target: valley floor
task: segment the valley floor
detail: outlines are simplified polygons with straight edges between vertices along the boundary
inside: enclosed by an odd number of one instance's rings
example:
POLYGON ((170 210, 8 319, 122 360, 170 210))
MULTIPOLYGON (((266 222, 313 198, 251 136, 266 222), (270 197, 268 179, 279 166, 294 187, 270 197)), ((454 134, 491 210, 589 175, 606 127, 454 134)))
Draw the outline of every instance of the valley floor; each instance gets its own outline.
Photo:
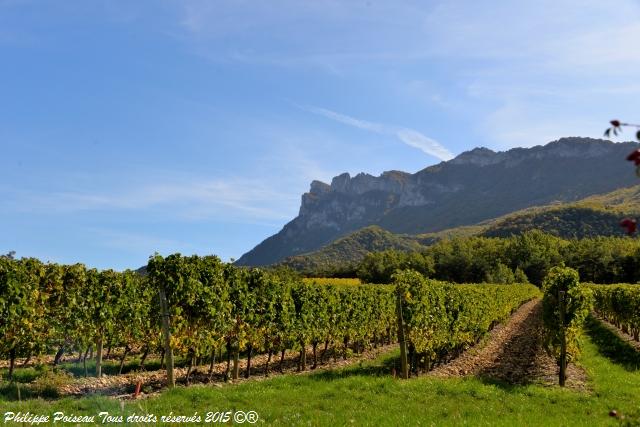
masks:
MULTIPOLYGON (((160 415, 200 416, 203 426, 208 412, 256 411, 259 425, 310 425, 314 426, 357 425, 416 425, 559 426, 640 425, 640 353, 626 341, 596 319, 590 319, 582 345, 583 352, 579 367, 570 373, 578 387, 563 389, 551 384, 552 378, 545 379, 537 369, 536 355, 527 355, 526 347, 533 348, 530 334, 521 332, 535 329, 539 316, 539 302, 531 302, 519 309, 507 325, 495 329, 482 346, 425 376, 404 380, 394 379, 390 374, 398 359, 396 350, 382 355, 374 360, 361 360, 352 366, 302 375, 284 375, 265 380, 225 386, 196 385, 189 387, 178 387, 152 398, 134 401, 119 401, 112 398, 96 396, 55 400, 0 401, 0 416, 10 411, 52 416, 55 411, 78 415, 95 416, 95 424, 100 424, 99 412, 107 412, 112 415, 156 415, 159 425, 175 425, 179 423, 160 422, 160 415), (512 366, 519 358, 526 369, 512 366), (612 410, 616 410, 616 416, 609 415, 612 410)), ((144 425, 133 421, 128 425, 144 425)))

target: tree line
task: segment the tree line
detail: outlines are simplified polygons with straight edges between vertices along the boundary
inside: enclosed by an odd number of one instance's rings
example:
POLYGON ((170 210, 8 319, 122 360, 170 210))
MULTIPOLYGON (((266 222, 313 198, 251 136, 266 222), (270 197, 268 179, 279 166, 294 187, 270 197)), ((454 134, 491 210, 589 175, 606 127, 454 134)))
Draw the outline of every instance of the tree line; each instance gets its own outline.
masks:
POLYGON ((640 283, 640 240, 627 237, 602 237, 579 239, 563 239, 534 229, 519 235, 506 238, 486 237, 461 237, 441 240, 420 252, 385 251, 368 254, 360 263, 349 271, 341 272, 342 276, 352 275, 368 283, 390 283, 394 271, 411 268, 431 278, 458 283, 530 283, 540 286, 552 267, 563 265, 575 269, 579 274, 582 281, 598 283, 640 283))

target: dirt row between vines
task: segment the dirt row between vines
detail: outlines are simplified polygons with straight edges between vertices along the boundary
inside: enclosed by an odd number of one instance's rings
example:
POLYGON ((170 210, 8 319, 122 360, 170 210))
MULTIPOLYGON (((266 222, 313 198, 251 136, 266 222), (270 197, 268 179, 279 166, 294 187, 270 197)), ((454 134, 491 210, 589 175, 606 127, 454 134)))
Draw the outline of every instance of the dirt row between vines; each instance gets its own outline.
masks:
MULTIPOLYGON (((307 347, 306 371, 298 372, 298 362, 300 354, 298 351, 287 351, 280 371, 280 354, 272 356, 269 366, 269 377, 265 376, 265 371, 268 355, 264 354, 253 356, 251 360, 251 374, 248 379, 244 378, 247 364, 247 359, 239 359, 240 378, 236 380, 229 380, 225 382, 225 373, 227 369, 227 361, 216 363, 211 376, 209 374, 209 365, 195 366, 190 375, 190 384, 209 384, 221 387, 226 384, 236 384, 248 381, 258 381, 280 375, 303 374, 346 367, 367 360, 372 360, 397 348, 397 344, 392 344, 370 349, 343 359, 340 352, 334 359, 332 348, 328 349, 327 354, 323 361, 320 360, 323 350, 323 346, 318 346, 318 364, 316 369, 311 369, 313 362, 312 346, 307 347)), ((156 394, 166 386, 166 371, 162 370, 144 372, 134 372, 122 375, 80 378, 74 378, 70 383, 63 386, 59 389, 60 394, 80 396, 91 394, 97 394, 113 396, 120 398, 132 398, 132 394, 136 384, 140 381, 142 385, 141 398, 156 394)), ((186 384, 187 368, 175 368, 174 373, 177 384, 186 384)))
MULTIPOLYGON (((441 378, 471 376, 476 376, 491 382, 499 381, 510 384, 531 384, 556 385, 558 380, 558 369, 554 360, 544 352, 542 345, 542 303, 537 299, 524 304, 503 324, 497 326, 477 345, 468 349, 458 357, 433 369, 427 375, 441 378)), ((298 373, 299 351, 287 351, 280 371, 280 355, 271 356, 269 377, 264 376, 268 355, 257 355, 252 358, 251 377, 244 379, 247 361, 243 358, 239 362, 241 378, 224 382, 227 362, 216 363, 210 377, 208 364, 195 367, 190 376, 190 384, 209 384, 220 387, 226 384, 256 381, 279 375, 303 374, 346 367, 367 360, 372 360, 397 348, 397 343, 368 350, 345 359, 340 356, 333 358, 333 349, 329 348, 326 355, 315 369, 310 369, 313 363, 311 346, 307 350, 307 370, 298 373)), ((81 378, 75 378, 58 390, 63 395, 76 395, 99 394, 131 399, 136 383, 141 382, 142 386, 141 398, 156 394, 166 385, 166 372, 161 370, 142 372, 134 372, 123 375, 81 378)), ((576 364, 570 364, 568 368, 567 387, 588 391, 586 372, 576 364)), ((178 384, 185 384, 187 368, 175 368, 175 375, 178 384)), ((319 360, 323 349, 318 347, 319 360)))
POLYGON ((640 342, 635 340, 635 338, 630 334, 625 332, 596 313, 592 311, 592 316, 600 322, 603 326, 621 339, 632 347, 639 351, 640 351, 640 342))
MULTIPOLYGON (((526 303, 517 310, 506 323, 496 326, 480 344, 467 350, 457 358, 432 370, 428 375, 442 378, 451 377, 476 376, 491 382, 498 381, 510 384, 532 384, 555 385, 558 381, 558 368, 555 360, 544 351, 542 343, 542 304, 539 298, 526 303)), ((582 368, 574 364, 568 364, 566 387, 588 391, 587 376, 582 368)))

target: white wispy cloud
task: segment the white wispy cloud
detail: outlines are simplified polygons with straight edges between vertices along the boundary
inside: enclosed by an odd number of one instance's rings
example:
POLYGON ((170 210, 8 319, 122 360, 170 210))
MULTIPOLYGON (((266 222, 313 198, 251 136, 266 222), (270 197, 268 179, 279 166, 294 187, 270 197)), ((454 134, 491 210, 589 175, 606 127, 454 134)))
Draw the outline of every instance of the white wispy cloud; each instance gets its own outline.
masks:
POLYGON ((640 105, 637 95, 637 69, 640 64, 640 54, 635 45, 640 36, 640 4, 633 0, 616 0, 611 2, 562 0, 541 0, 529 3, 500 1, 493 1, 490 8, 481 3, 441 2, 434 7, 425 21, 426 39, 430 40, 426 48, 433 59, 465 65, 454 71, 459 88, 467 87, 466 94, 457 92, 458 110, 472 116, 477 130, 500 148, 542 144, 562 136, 574 135, 600 137, 609 120, 616 117, 635 117, 640 105))
MULTIPOLYGON (((439 107, 457 122, 463 121, 500 148, 544 143, 550 134, 552 139, 569 134, 600 136, 602 127, 584 124, 606 122, 614 116, 634 115, 640 106, 637 95, 637 69, 640 64, 640 53, 635 45, 640 38, 640 4, 635 0, 615 0, 608 2, 593 0, 541 0, 529 3, 494 0, 489 3, 465 1, 457 2, 440 1, 384 0, 364 4, 329 0, 317 2, 276 1, 276 7, 223 0, 215 5, 203 0, 184 1, 180 11, 181 27, 194 50, 215 61, 224 60, 245 64, 299 69, 317 68, 349 79, 356 72, 390 69, 409 87, 403 95, 439 107), (449 77, 429 82, 429 72, 418 76, 410 69, 417 64, 445 66, 449 77), (416 81, 425 81, 434 88, 426 92, 423 84, 416 90, 416 81), (516 120, 502 121, 501 117, 515 116, 516 120), (501 131, 494 131, 497 120, 501 131), (290 34, 300 35, 292 41, 290 34)), ((389 134, 388 129, 378 130, 378 125, 324 109, 317 109, 316 113, 341 123, 372 132, 389 134)), ((437 152, 437 145, 421 139, 420 146, 437 152)), ((416 147, 416 138, 404 136, 404 142, 416 147)), ((384 77, 378 80, 381 87, 386 81, 384 77)), ((393 128, 397 138, 400 130, 393 128)))
POLYGON ((277 0, 270 2, 185 0, 178 3, 178 38, 187 42, 193 52, 215 62, 230 61, 253 65, 263 65, 290 68, 312 68, 321 69, 332 74, 340 74, 354 66, 365 63, 390 63, 423 54, 419 45, 423 31, 420 24, 428 10, 416 0, 379 1, 373 2, 348 2, 340 0, 307 1, 287 0, 277 0), (250 44, 245 42, 254 38, 250 44))
POLYGON ((159 237, 145 233, 117 230, 102 228, 88 227, 82 231, 90 236, 102 245, 108 248, 116 249, 130 253, 136 253, 141 252, 150 254, 156 251, 161 252, 187 251, 195 249, 192 244, 176 240, 159 237))
POLYGON ((419 149, 426 153, 438 158, 441 160, 451 160, 454 156, 450 151, 433 139, 426 136, 415 130, 405 128, 397 130, 395 133, 398 138, 406 144, 419 149))
POLYGON ((299 106, 304 110, 324 117, 346 125, 378 134, 382 135, 393 136, 407 145, 420 150, 427 154, 444 161, 452 159, 454 156, 448 149, 435 140, 422 134, 416 130, 377 123, 359 119, 327 109, 313 106, 299 106))
POLYGON ((332 120, 351 126, 361 129, 379 133, 383 133, 387 132, 385 126, 379 124, 358 119, 323 108, 310 106, 302 108, 312 113, 323 116, 332 120))
POLYGON ((616 0, 608 3, 591 0, 578 1, 572 0, 543 0, 527 3, 503 1, 491 1, 491 7, 479 2, 439 2, 427 15, 423 25, 429 40, 424 47, 432 56, 453 57, 524 61, 538 67, 543 66, 565 67, 580 64, 587 66, 598 63, 617 63, 637 60, 639 55, 633 48, 638 35, 640 4, 634 0, 616 0))
POLYGON ((280 221, 290 218, 291 212, 295 210, 299 196, 275 190, 262 179, 226 179, 203 180, 195 179, 189 181, 181 180, 116 189, 88 191, 73 190, 44 193, 26 190, 10 190, 4 198, 2 204, 5 209, 18 212, 35 213, 64 214, 89 211, 99 212, 122 211, 159 211, 165 216, 174 216, 181 219, 192 220, 217 219, 238 220, 280 221))

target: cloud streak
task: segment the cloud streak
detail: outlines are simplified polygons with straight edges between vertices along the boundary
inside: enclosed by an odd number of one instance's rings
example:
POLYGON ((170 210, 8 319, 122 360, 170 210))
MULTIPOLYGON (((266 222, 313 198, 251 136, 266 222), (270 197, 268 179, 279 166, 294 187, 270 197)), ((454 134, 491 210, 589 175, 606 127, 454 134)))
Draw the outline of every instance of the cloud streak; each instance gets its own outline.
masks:
POLYGON ((448 149, 435 140, 422 134, 416 130, 388 125, 371 122, 359 119, 330 110, 323 108, 311 106, 300 106, 303 110, 349 126, 381 135, 392 136, 409 146, 420 150, 427 154, 444 161, 452 159, 454 156, 448 149))
POLYGON ((434 7, 425 23, 430 52, 433 58, 466 65, 455 71, 459 87, 467 87, 467 94, 455 92, 459 111, 466 111, 476 122, 476 131, 494 144, 488 144, 498 149, 542 144, 562 136, 573 135, 601 137, 603 128, 611 116, 631 117, 638 110, 637 89, 637 68, 640 64, 640 55, 634 45, 640 37, 640 3, 630 0, 618 0, 611 4, 592 0, 577 3, 572 0, 542 0, 535 3, 496 1, 489 9, 485 4, 444 2, 434 7))
POLYGON ((195 180, 180 182, 157 183, 128 189, 112 189, 104 192, 62 191, 44 193, 21 190, 12 190, 5 198, 2 204, 4 209, 16 212, 31 213, 66 214, 85 212, 144 211, 157 212, 164 216, 174 216, 183 220, 229 219, 238 220, 281 221, 289 218, 298 201, 298 197, 277 191, 267 186, 264 181, 245 179, 215 179, 213 180, 195 180))
POLYGON ((163 238, 138 232, 125 231, 102 228, 88 227, 82 231, 91 236, 95 241, 108 248, 115 249, 129 253, 151 253, 155 251, 168 253, 176 251, 192 251, 196 248, 189 243, 172 239, 163 238))
MULTIPOLYGON (((502 149, 519 145, 536 145, 569 134, 600 137, 600 127, 585 124, 607 122, 610 115, 632 116, 639 107, 635 91, 640 55, 635 45, 640 37, 640 4, 635 0, 617 0, 611 3, 594 0, 543 0, 528 3, 494 0, 489 8, 482 2, 414 1, 342 2, 338 0, 315 2, 276 1, 277 7, 261 5, 249 8, 246 1, 222 0, 214 5, 203 0, 187 0, 178 9, 181 34, 196 53, 215 61, 237 62, 245 66, 281 67, 304 73, 313 68, 348 78, 374 76, 377 87, 384 87, 387 73, 377 74, 377 70, 391 70, 400 80, 433 82, 432 93, 425 94, 424 87, 412 88, 407 96, 437 107, 457 123, 464 122, 473 129, 479 142, 502 149), (516 120, 496 122, 500 117, 517 115, 516 120), (481 87, 487 88, 480 97, 473 94, 481 87), (433 75, 419 64, 437 70, 433 75), (293 41, 289 34, 299 34, 293 41)), ((419 138, 395 128, 380 130, 379 125, 320 108, 309 108, 329 119, 363 130, 394 136, 405 143, 443 159, 448 155, 429 139, 419 138)))

